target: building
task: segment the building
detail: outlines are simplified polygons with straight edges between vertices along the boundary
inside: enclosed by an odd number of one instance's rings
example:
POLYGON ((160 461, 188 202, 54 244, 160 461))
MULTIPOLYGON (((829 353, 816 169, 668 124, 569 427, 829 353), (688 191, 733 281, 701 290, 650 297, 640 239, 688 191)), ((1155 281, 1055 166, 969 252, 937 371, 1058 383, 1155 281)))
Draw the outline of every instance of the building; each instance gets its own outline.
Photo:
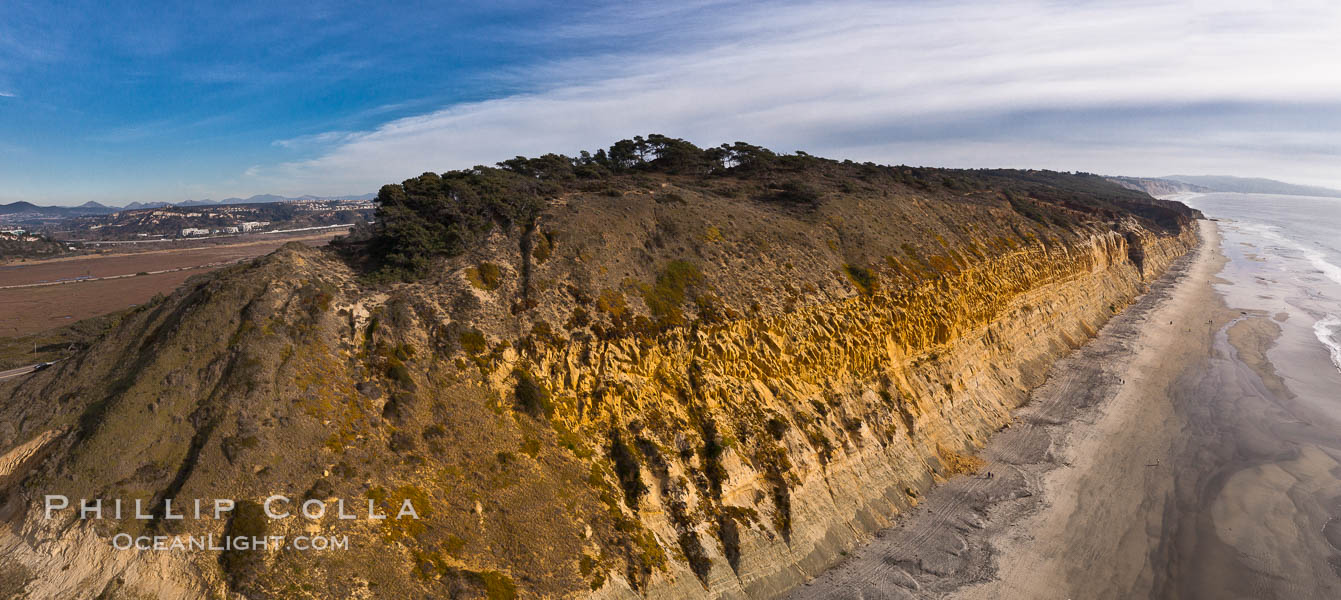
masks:
POLYGON ((208 229, 194 228, 184 228, 180 230, 180 237, 186 237, 204 235, 209 235, 210 231, 208 229))

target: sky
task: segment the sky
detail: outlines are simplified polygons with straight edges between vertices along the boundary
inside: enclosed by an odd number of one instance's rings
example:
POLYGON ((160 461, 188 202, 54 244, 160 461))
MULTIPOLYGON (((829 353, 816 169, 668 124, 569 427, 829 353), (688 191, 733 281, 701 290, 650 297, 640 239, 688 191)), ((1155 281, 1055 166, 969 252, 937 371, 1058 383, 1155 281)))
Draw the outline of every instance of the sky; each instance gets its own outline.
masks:
POLYGON ((0 200, 60 204, 172 201, 268 194, 359 195, 428 171, 441 172, 523 155, 596 149, 638 134, 661 133, 706 145, 740 141, 841 159, 930 166, 1043 168, 1127 175, 1210 174, 1266 177, 1341 188, 1341 3, 1204 1, 801 1, 449 2, 130 2, 32 0, 0 3, 0 200))

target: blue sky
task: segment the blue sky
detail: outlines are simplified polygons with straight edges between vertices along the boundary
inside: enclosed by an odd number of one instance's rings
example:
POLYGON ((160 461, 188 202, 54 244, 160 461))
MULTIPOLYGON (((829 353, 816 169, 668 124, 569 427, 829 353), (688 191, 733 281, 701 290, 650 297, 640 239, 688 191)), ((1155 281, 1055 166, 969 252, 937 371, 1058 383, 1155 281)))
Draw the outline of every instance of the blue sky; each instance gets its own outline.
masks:
POLYGON ((515 155, 599 147, 637 133, 660 132, 707 144, 741 140, 842 158, 925 165, 1034 167, 1128 174, 1208 173, 1271 177, 1341 187, 1341 65, 1334 45, 1341 36, 1341 11, 1330 3, 1168 2, 878 2, 858 1, 763 3, 723 1, 585 3, 271 2, 0 2, 0 200, 63 204, 189 199, 270 193, 357 194, 418 174, 493 162, 515 155))

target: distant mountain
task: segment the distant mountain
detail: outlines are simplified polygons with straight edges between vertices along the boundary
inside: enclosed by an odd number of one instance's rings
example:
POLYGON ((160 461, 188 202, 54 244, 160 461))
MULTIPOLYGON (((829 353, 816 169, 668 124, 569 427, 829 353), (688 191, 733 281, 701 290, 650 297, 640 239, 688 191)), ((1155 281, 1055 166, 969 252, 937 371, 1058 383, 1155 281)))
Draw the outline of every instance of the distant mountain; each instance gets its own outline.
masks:
POLYGON ((151 208, 158 208, 169 205, 169 203, 163 202, 151 202, 147 203, 135 202, 131 202, 120 209, 123 210, 135 210, 151 208))
POLYGON ((69 217, 90 215, 109 214, 120 209, 105 206, 95 202, 88 202, 82 205, 70 207, 58 206, 40 206, 24 201, 20 201, 8 204, 0 205, 0 215, 29 215, 48 218, 69 217))
POLYGON ((1322 187, 1292 184, 1264 178, 1247 178, 1228 176, 1201 176, 1169 175, 1161 179, 1204 187, 1211 191, 1224 192, 1332 197, 1341 197, 1341 190, 1322 187))
POLYGON ((268 203, 285 202, 337 201, 346 200, 370 200, 376 197, 375 192, 361 195, 347 196, 324 197, 309 195, 294 197, 287 197, 270 194, 255 195, 247 198, 232 197, 219 200, 206 199, 200 200, 188 200, 174 204, 178 206, 195 206, 268 203))
POLYGON ((27 212, 35 212, 40 210, 42 208, 28 202, 22 201, 1 205, 0 206, 0 214, 11 214, 27 212))
POLYGON ((55 217, 66 216, 72 211, 83 210, 76 207, 48 207, 38 206, 25 201, 19 201, 8 204, 0 205, 0 215, 35 215, 45 217, 55 217))
POLYGON ((0 215, 31 215, 43 217, 69 217, 107 214, 123 210, 134 210, 172 206, 210 206, 234 204, 253 204, 287 202, 338 201, 353 200, 370 200, 376 197, 375 192, 361 195, 326 197, 307 195, 296 197, 287 197, 270 194, 255 195, 247 198, 232 197, 220 200, 188 200, 177 203, 159 202, 132 202, 122 207, 109 206, 92 201, 76 206, 40 206, 24 201, 0 205, 0 215))

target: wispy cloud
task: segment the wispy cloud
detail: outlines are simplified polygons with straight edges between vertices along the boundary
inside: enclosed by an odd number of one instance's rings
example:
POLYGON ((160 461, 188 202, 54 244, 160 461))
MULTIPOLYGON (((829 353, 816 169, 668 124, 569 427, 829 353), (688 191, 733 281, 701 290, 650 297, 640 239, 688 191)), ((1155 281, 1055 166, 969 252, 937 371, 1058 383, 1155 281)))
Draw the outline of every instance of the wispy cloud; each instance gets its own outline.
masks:
MULTIPOLYGON (((597 147, 618 138, 654 130, 708 144, 743 139, 785 150, 802 149, 862 159, 967 165, 1008 165, 1162 172, 1188 163, 1164 152, 1141 151, 1142 162, 1120 154, 1168 140, 1156 130, 1137 140, 1122 132, 1133 124, 1151 124, 1148 108, 1257 104, 1288 112, 1300 102, 1334 111, 1341 106, 1341 66, 1333 47, 1341 28, 1341 7, 1329 2, 1299 2, 1288 11, 1247 2, 1156 3, 958 2, 912 6, 851 0, 792 6, 788 8, 719 6, 711 21, 695 20, 697 43, 654 45, 654 50, 633 55, 626 53, 546 65, 526 73, 546 85, 538 92, 450 106, 426 114, 394 120, 369 131, 306 136, 305 141, 330 143, 312 159, 251 168, 247 179, 262 188, 321 193, 368 189, 420 173, 488 163, 518 154, 597 147), (1087 109, 1102 121, 1087 121, 1091 141, 1061 138, 1050 117, 1087 109), (916 145, 893 136, 911 129, 921 129, 916 145), (1101 137, 1110 128, 1123 145, 1115 148, 1101 137), (999 139, 997 128, 1012 128, 1014 140, 999 139), (1036 127, 1017 121, 1033 113, 1036 127)), ((1191 144, 1207 168, 1272 167, 1270 157, 1250 151, 1260 131, 1245 129, 1232 149, 1216 152, 1214 138, 1191 144)), ((598 22, 563 31, 565 36, 618 28, 618 22, 598 22)), ((1298 131, 1265 131, 1276 139, 1309 132, 1310 123, 1291 123, 1298 131)), ((1341 149, 1324 141, 1313 147, 1336 159, 1341 149)), ((1215 132, 1215 123, 1203 123, 1201 130, 1179 132, 1183 136, 1215 132)))
POLYGON ((16 98, 18 94, 11 92, 0 90, 0 97, 9 98, 16 98))
POLYGON ((296 137, 272 142, 273 146, 300 151, 325 148, 335 144, 339 144, 354 138, 357 134, 353 132, 343 131, 332 131, 316 134, 296 137))

